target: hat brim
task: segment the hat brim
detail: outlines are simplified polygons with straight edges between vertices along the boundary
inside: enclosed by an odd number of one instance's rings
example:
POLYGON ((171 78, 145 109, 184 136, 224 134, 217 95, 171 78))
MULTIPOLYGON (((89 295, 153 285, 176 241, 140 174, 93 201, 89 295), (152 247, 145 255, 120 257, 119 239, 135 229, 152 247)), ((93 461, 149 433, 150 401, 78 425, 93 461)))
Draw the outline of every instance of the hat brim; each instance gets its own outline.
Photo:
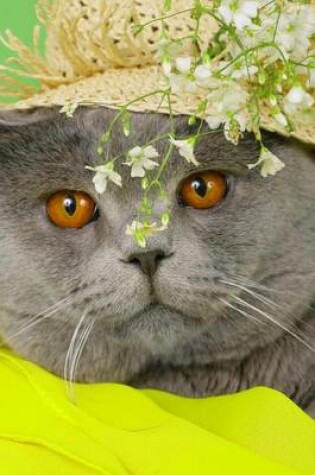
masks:
MULTIPOLYGON (((62 85, 54 89, 47 89, 24 100, 11 104, 4 105, 0 108, 19 110, 31 109, 36 107, 71 106, 107 107, 114 109, 119 109, 128 105, 128 110, 135 112, 152 112, 166 114, 170 114, 170 110, 173 115, 194 115, 198 104, 200 100, 200 96, 193 94, 172 94, 169 99, 162 93, 165 89, 162 68, 157 65, 138 68, 120 68, 110 69, 103 73, 96 74, 92 76, 67 85, 62 85)), ((315 145, 315 112, 313 108, 305 113, 300 113, 290 118, 294 130, 289 130, 277 122, 271 114, 270 108, 266 103, 260 102, 261 128, 285 136, 291 136, 305 143, 315 145)), ((211 104, 209 104, 208 109, 203 116, 211 112, 211 104)))

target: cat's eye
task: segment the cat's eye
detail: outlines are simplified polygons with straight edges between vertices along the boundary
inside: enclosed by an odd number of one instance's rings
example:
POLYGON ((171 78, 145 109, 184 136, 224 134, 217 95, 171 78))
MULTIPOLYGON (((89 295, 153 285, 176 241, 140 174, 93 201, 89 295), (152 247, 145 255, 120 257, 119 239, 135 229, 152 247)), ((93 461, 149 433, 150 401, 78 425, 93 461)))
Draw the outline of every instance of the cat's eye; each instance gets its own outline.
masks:
POLYGON ((208 209, 220 203, 226 196, 228 189, 228 181, 226 176, 221 173, 212 171, 202 171, 204 172, 195 173, 183 180, 178 190, 178 200, 181 205, 192 207, 196 209, 208 209))
POLYGON ((62 190, 64 191, 59 191, 50 196, 46 202, 46 213, 52 223, 61 228, 82 228, 91 222, 95 216, 97 211, 95 201, 87 194, 80 191, 76 191, 62 190))

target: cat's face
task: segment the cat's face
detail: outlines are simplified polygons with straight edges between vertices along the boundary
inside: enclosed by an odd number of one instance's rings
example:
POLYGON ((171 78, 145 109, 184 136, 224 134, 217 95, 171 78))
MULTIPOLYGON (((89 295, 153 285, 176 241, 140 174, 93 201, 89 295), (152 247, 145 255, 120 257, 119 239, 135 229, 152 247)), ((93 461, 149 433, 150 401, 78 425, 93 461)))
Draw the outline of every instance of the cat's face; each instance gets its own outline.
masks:
MULTIPOLYGON (((1 113, 0 125, 0 332, 16 351, 59 375, 63 373, 84 381, 126 381, 156 362, 171 364, 209 363, 215 360, 241 357, 273 340, 303 314, 312 296, 314 281, 314 234, 313 191, 315 167, 307 153, 300 147, 278 137, 266 136, 266 143, 286 164, 285 169, 274 177, 265 179, 255 170, 249 171, 247 165, 258 160, 259 149, 249 134, 236 146, 228 144, 222 133, 203 136, 195 155, 200 163, 198 170, 218 171, 229 177, 229 190, 225 199, 216 207, 202 210, 181 206, 176 197, 181 182, 197 169, 175 153, 164 176, 171 203, 171 222, 169 229, 149 239, 144 251, 124 231, 136 216, 141 194, 138 179, 130 178, 130 168, 123 164, 118 167, 124 182, 122 189, 111 182, 103 195, 96 194, 92 181, 92 173, 84 168, 101 164, 96 151, 99 138, 113 118, 114 111, 79 109, 72 120, 55 111, 26 113, 1 113), (100 217, 81 229, 60 229, 47 219, 45 205, 47 198, 58 190, 80 190, 90 195, 97 204, 100 217), (142 253, 156 251, 159 256, 154 274, 147 274, 141 268, 142 253)), ((167 116, 132 114, 133 132, 128 140, 117 128, 108 153, 109 157, 121 155, 135 145, 143 145, 157 134, 168 130, 167 116)), ((186 118, 177 118, 179 135, 187 135, 186 118)), ((162 204, 157 201, 154 213, 159 216, 162 204)), ((162 156, 166 146, 161 144, 157 146, 162 156)))

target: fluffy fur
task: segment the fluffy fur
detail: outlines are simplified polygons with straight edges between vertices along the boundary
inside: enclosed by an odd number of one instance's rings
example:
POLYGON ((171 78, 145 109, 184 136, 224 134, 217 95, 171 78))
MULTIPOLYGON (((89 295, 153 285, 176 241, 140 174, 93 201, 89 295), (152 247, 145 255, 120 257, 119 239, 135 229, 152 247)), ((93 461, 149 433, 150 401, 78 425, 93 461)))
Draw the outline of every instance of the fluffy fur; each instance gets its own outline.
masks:
MULTIPOLYGON (((52 109, 17 113, 0 113, 0 330, 5 340, 19 353, 55 373, 86 382, 105 381, 123 382, 139 387, 155 387, 186 395, 201 396, 234 392, 251 386, 266 385, 283 391, 309 412, 315 409, 315 317, 312 305, 314 294, 314 234, 315 220, 313 199, 315 170, 310 151, 298 144, 271 134, 265 134, 265 142, 286 164, 285 169, 274 177, 263 180, 258 170, 249 171, 247 165, 257 160, 259 149, 250 133, 236 146, 228 143, 221 132, 204 136, 197 148, 198 170, 219 170, 230 177, 230 190, 224 202, 209 211, 179 206, 176 193, 181 181, 196 169, 175 153, 165 175, 165 181, 171 201, 171 223, 169 229, 148 240, 147 249, 142 251, 125 232, 125 226, 135 218, 140 196, 139 181, 130 177, 130 168, 122 164, 118 167, 125 185, 122 189, 111 183, 106 194, 97 195, 92 184, 92 174, 83 167, 99 164, 100 159, 95 152, 99 137, 106 129, 115 112, 104 109, 79 109, 72 120, 52 109), (79 230, 61 230, 49 222, 45 212, 45 201, 53 192, 64 189, 85 191, 93 197, 99 207, 99 219, 79 230), (149 263, 154 263, 155 271, 146 272, 149 263)), ((143 144, 159 133, 167 132, 168 120, 167 116, 148 114, 132 114, 133 136, 128 140, 117 127, 107 152, 109 157, 123 154, 135 144, 143 144)), ((188 136, 187 119, 180 116, 177 120, 178 135, 188 136)), ((158 217, 162 204, 157 199, 154 211, 158 217)), ((166 145, 162 140, 158 147, 162 155, 166 145)))

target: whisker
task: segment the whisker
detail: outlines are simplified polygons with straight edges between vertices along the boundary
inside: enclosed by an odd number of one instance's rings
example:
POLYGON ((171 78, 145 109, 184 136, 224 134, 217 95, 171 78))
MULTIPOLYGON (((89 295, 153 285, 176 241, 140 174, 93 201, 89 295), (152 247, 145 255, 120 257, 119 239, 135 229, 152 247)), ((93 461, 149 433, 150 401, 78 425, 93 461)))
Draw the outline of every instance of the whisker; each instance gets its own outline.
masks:
POLYGON ((230 281, 226 279, 220 279, 221 282, 227 285, 233 286, 238 288, 253 296, 255 298, 263 303, 270 306, 274 306, 279 308, 283 308, 280 305, 268 298, 259 294, 258 293, 248 289, 246 286, 230 281))
POLYGON ((92 330, 94 325, 94 321, 90 321, 87 325, 81 334, 76 351, 74 353, 73 362, 70 369, 69 382, 72 384, 75 380, 76 370, 80 359, 82 355, 83 350, 89 336, 92 330))
POLYGON ((81 326, 83 324, 84 320, 86 317, 86 313, 84 313, 81 317, 77 325, 76 326, 70 341, 68 350, 65 358, 64 369, 64 379, 68 381, 68 370, 70 366, 70 359, 77 336, 81 326))
POLYGON ((220 301, 228 307, 236 311, 247 318, 261 325, 265 325, 265 322, 264 322, 248 313, 243 311, 226 300, 222 298, 219 298, 220 301))
MULTIPOLYGON (((17 337, 31 328, 40 323, 44 320, 50 317, 56 313, 61 308, 66 305, 73 296, 71 295, 61 300, 55 304, 47 308, 46 311, 50 309, 50 311, 44 315, 42 315, 42 312, 37 314, 37 315, 30 318, 28 322, 23 324, 15 334, 5 336, 8 344, 17 337)), ((5 344, 6 342, 2 343, 5 344)))
POLYGON ((233 298, 243 306, 247 307, 253 310, 261 315, 286 332, 296 339, 298 341, 301 343, 311 351, 315 353, 315 349, 310 345, 302 338, 297 335, 296 333, 286 326, 276 320, 276 319, 265 312, 250 304, 246 301, 239 297, 235 296, 233 298))
MULTIPOLYGON (((222 283, 240 288, 258 300, 267 305, 276 307, 283 312, 282 306, 272 300, 257 292, 252 291, 246 287, 248 286, 254 288, 259 288, 259 290, 270 290, 248 279, 243 278, 244 281, 246 281, 247 285, 241 285, 236 281, 238 280, 242 283, 242 278, 236 279, 235 277, 235 281, 227 279, 226 280, 226 276, 224 279, 219 279, 222 283)), ((303 325, 313 328, 313 325, 307 321, 303 320, 303 325)), ((311 304, 304 304, 305 308, 313 310, 315 309, 311 304)), ((295 316, 287 310, 287 316, 292 315, 292 319, 295 316)), ((287 293, 298 295, 298 293, 296 292, 287 291, 287 293)), ((277 292, 282 294, 286 292, 285 290, 277 292)))
MULTIPOLYGON (((75 395, 73 389, 73 378, 76 366, 76 363, 78 356, 80 357, 87 338, 92 328, 91 321, 88 325, 83 325, 85 319, 87 315, 86 311, 80 319, 76 326, 70 341, 68 350, 65 358, 63 375, 64 373, 64 378, 67 384, 67 388, 69 397, 75 403, 75 395), (81 335, 79 333, 82 327, 83 327, 81 335)), ((92 323, 94 324, 94 320, 92 323)))
MULTIPOLYGON (((227 273, 235 282, 239 282, 247 287, 253 288, 257 290, 263 291, 275 294, 286 294, 299 295, 303 295, 303 294, 308 296, 309 294, 300 289, 299 290, 298 292, 291 289, 275 289, 249 279, 247 277, 233 274, 234 273, 227 273)), ((315 308, 311 306, 310 306, 310 308, 315 308)), ((314 275, 313 272, 312 275, 314 275)), ((226 278, 226 276, 223 277, 226 278)))

